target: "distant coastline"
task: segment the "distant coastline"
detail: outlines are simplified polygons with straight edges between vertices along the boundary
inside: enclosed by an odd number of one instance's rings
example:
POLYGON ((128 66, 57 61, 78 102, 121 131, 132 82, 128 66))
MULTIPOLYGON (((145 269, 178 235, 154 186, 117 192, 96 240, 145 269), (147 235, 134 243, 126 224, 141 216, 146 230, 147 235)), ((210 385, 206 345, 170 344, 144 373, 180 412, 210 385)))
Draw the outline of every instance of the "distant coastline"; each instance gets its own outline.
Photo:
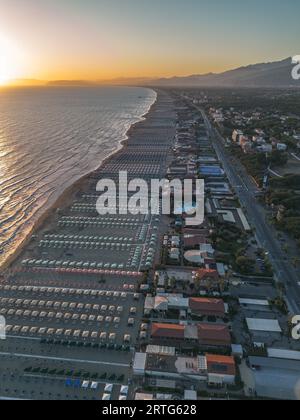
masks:
POLYGON ((106 86, 117 86, 172 87, 203 88, 213 88, 217 87, 222 88, 284 88, 300 88, 299 80, 293 80, 292 75, 292 70, 295 65, 292 61, 292 56, 281 60, 271 62, 267 58, 264 62, 245 65, 235 68, 229 68, 221 72, 210 72, 205 74, 201 73, 189 75, 175 75, 168 77, 121 77, 109 80, 59 80, 45 81, 25 79, 11 81, 11 85, 18 86, 24 85, 27 86, 69 87, 106 86))

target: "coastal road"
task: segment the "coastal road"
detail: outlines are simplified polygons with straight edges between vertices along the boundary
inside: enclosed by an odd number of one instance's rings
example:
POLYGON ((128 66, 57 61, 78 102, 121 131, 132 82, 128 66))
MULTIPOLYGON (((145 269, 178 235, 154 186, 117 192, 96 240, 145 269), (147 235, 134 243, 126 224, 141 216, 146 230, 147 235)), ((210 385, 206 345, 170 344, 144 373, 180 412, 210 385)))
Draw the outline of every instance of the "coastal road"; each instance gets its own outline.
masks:
POLYGON ((286 288, 286 294, 290 310, 294 314, 300 314, 300 278, 299 273, 288 259, 286 253, 282 250, 282 246, 277 238, 277 231, 270 224, 267 219, 267 215, 264 208, 258 201, 256 195, 260 191, 250 175, 230 157, 225 146, 225 141, 218 131, 212 125, 203 110, 196 106, 203 116, 208 130, 218 157, 222 163, 232 186, 235 190, 241 202, 247 213, 248 220, 256 231, 256 237, 259 245, 267 251, 275 272, 276 280, 282 282, 286 288))

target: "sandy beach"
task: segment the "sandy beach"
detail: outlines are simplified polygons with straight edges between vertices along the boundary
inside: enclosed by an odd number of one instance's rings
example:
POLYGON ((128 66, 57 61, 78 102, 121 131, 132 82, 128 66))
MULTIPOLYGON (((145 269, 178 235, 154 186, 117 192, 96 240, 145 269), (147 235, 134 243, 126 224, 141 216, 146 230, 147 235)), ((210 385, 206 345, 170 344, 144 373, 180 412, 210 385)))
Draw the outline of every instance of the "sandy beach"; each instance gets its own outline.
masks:
MULTIPOLYGON (((72 185, 40 219, 34 230, 34 234, 27 238, 14 257, 0 282, 1 309, 5 316, 9 339, 2 342, 2 353, 12 352, 12 357, 6 358, 3 363, 10 371, 20 366, 24 375, 33 369, 62 372, 62 368, 70 378, 78 373, 91 376, 97 381, 97 395, 102 396, 107 381, 113 384, 112 398, 118 399, 122 385, 128 386, 128 396, 133 392, 133 387, 129 386, 132 375, 132 363, 136 347, 140 341, 141 327, 144 311, 145 295, 142 287, 158 261, 162 237, 168 227, 164 218, 159 214, 107 214, 100 217, 96 210, 96 202, 99 196, 96 187, 100 179, 104 178, 118 181, 120 171, 127 171, 129 179, 142 179, 148 181, 165 178, 176 135, 176 113, 173 98, 163 91, 158 91, 158 98, 144 117, 130 128, 118 151, 105 160, 99 168, 72 185), (22 349, 22 355, 18 355, 18 349, 22 349)), ((47 396, 50 391, 47 384, 34 383, 33 387, 40 394, 46 386, 47 396)), ((61 380, 61 395, 70 394, 70 388, 61 380)), ((46 380, 58 382, 54 378, 46 375, 46 380)), ((83 389, 75 389, 81 396, 83 389)), ((31 389, 31 384, 26 383, 26 388, 31 389)))
POLYGON ((11 252, 6 253, 7 255, 4 259, 0 267, 0 275, 4 275, 10 272, 12 265, 20 255, 31 240, 32 236, 40 229, 45 227, 49 218, 59 209, 63 209, 69 206, 74 199, 75 195, 81 192, 84 192, 87 186, 89 178, 95 174, 97 174, 102 167, 107 163, 116 155, 124 150, 130 140, 130 137, 135 127, 140 123, 146 120, 158 98, 157 91, 156 96, 154 101, 145 114, 140 117, 140 120, 132 124, 125 134, 123 139, 121 139, 118 146, 111 154, 101 161, 100 165, 94 170, 83 175, 63 191, 61 193, 58 198, 52 201, 50 196, 49 201, 53 202, 47 206, 47 204, 40 209, 40 214, 22 242, 11 252))

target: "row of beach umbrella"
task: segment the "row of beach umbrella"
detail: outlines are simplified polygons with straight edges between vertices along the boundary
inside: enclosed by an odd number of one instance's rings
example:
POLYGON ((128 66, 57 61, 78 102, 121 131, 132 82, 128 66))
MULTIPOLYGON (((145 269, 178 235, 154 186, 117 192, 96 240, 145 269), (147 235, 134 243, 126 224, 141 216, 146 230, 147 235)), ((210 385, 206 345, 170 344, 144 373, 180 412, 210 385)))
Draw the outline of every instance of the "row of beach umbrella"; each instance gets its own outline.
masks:
POLYGON ((132 245, 128 244, 114 243, 87 242, 71 241, 66 241, 42 240, 39 245, 41 248, 60 249, 75 249, 98 250, 108 250, 125 251, 131 249, 132 245))
POLYGON ((44 238, 46 240, 52 240, 79 241, 100 242, 104 241, 107 242, 132 242, 135 240, 132 238, 124 237, 120 236, 120 237, 99 236, 95 236, 71 235, 58 235, 54 234, 52 235, 45 235, 44 238))

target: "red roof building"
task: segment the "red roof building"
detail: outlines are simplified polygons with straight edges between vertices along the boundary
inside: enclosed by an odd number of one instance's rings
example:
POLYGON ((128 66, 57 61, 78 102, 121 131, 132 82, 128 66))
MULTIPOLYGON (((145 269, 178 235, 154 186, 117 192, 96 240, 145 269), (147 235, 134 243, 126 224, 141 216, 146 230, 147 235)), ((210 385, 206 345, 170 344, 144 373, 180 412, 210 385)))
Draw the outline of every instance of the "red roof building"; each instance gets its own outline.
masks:
POLYGON ((231 337, 229 329, 226 325, 212 324, 205 324, 185 325, 161 323, 153 323, 152 325, 151 336, 152 340, 159 344, 163 344, 165 342, 172 343, 172 341, 181 341, 183 344, 192 342, 196 344, 211 347, 226 347, 231 345, 231 337))
POLYGON ((219 299, 201 298, 190 298, 189 301, 189 307, 192 313, 202 316, 212 316, 224 318, 225 316, 225 306, 223 300, 219 299))
POLYGON ((198 333, 199 343, 203 345, 212 346, 222 346, 226 347, 231 345, 231 337, 229 329, 226 325, 208 324, 198 324, 198 333))
POLYGON ((207 365, 208 373, 211 374, 234 376, 236 375, 236 368, 235 361, 233 357, 206 354, 207 365))
POLYGON ((152 326, 151 337, 157 339, 157 338, 166 339, 184 340, 185 336, 185 328, 183 325, 173 324, 153 323, 152 326))
POLYGON ((206 237, 203 235, 197 235, 193 236, 191 235, 188 235, 184 236, 184 247, 187 248, 193 248, 198 246, 198 248, 200 244, 206 244, 207 242, 207 237, 206 237))
POLYGON ((218 272, 216 270, 208 269, 198 269, 195 274, 201 282, 201 280, 202 280, 209 279, 207 278, 217 281, 219 278, 218 272))
MULTIPOLYGON (((208 269, 200 269, 194 272, 194 281, 198 281, 200 286, 200 287, 204 288, 208 290, 215 289, 219 288, 220 284, 220 277, 217 271, 218 270, 208 269)), ((209 260, 206 260, 206 263, 209 263, 209 260)))

